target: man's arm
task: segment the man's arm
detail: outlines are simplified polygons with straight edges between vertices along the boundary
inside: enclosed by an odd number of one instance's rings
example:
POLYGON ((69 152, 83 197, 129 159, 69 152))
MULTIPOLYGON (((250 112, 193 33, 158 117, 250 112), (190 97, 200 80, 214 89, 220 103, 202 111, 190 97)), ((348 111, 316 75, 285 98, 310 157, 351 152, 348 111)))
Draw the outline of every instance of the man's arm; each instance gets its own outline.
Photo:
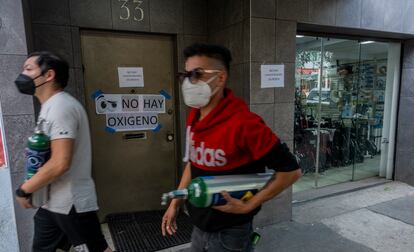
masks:
MULTIPOLYGON (((185 201, 182 199, 173 199, 170 204, 163 217, 161 225, 161 228, 163 236, 167 235, 165 234, 171 235, 175 234, 177 230, 176 218, 178 214, 178 212, 180 205, 185 201)), ((191 180, 191 166, 190 162, 188 162, 185 167, 179 184, 178 189, 182 189, 187 187, 190 184, 191 180)))
MULTIPOLYGON (((179 184, 178 189, 183 189, 187 187, 190 184, 191 180, 191 165, 188 161, 185 167, 179 184)), ((184 201, 183 199, 173 199, 170 204, 176 207, 180 206, 184 201)))
POLYGON ((35 175, 20 187, 27 193, 32 193, 47 185, 51 183, 62 175, 70 168, 73 152, 74 139, 68 138, 62 139, 51 140, 51 158, 39 169, 35 175))
POLYGON ((284 190, 290 186, 301 177, 301 171, 302 170, 298 169, 293 171, 287 172, 279 172, 275 173, 263 189, 246 202, 233 198, 226 192, 222 192, 223 197, 227 200, 227 204, 220 206, 212 207, 221 211, 230 213, 241 214, 249 213, 250 212, 265 202, 275 197, 284 190))
POLYGON ((222 192, 223 196, 227 201, 226 205, 214 207, 216 209, 225 212, 243 214, 251 211, 265 202, 273 198, 290 186, 300 178, 301 172, 295 156, 289 151, 287 145, 279 142, 273 146, 273 148, 261 159, 267 167, 274 169, 276 171, 264 188, 246 202, 233 198, 226 192, 222 192))

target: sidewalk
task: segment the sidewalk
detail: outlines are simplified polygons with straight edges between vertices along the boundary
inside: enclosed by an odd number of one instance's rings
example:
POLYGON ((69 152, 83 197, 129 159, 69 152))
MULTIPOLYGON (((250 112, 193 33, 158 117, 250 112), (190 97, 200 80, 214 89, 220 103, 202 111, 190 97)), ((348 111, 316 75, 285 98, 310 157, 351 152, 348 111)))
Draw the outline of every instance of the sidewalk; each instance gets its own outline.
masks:
POLYGON ((262 235, 262 239, 258 245, 256 251, 298 252, 303 251, 310 252, 314 251, 323 252, 347 252, 352 251, 363 252, 367 251, 390 252, 412 252, 414 247, 414 187, 398 182, 391 182, 381 185, 353 192, 317 200, 293 206, 293 221, 263 228, 259 231, 262 235))
MULTIPOLYGON (((262 237, 255 251, 266 252, 272 251, 279 252, 347 252, 351 251, 360 252, 409 252, 414 251, 414 187, 400 182, 391 182, 356 191, 293 205, 293 221, 265 227, 258 230, 262 237)), ((162 251, 188 251, 189 243, 181 246, 167 249, 162 251)))

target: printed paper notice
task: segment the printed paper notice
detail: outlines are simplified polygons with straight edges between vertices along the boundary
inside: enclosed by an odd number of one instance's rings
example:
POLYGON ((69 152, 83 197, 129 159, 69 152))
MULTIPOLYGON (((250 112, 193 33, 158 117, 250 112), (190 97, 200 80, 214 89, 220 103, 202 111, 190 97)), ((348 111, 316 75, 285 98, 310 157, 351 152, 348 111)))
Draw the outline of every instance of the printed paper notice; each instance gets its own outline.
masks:
POLYGON ((95 98, 96 112, 98 114, 122 113, 143 112, 161 113, 165 113, 165 98, 163 95, 151 94, 142 95, 140 94, 101 94, 95 98))
POLYGON ((144 81, 143 68, 141 67, 118 67, 119 86, 122 87, 144 87, 144 81))
POLYGON ((113 113, 111 114, 106 114, 106 127, 110 128, 116 132, 134 131, 147 130, 154 130, 158 125, 158 114, 154 113, 113 113))
POLYGON ((283 64, 281 65, 261 65, 261 88, 269 88, 280 87, 284 87, 284 66, 283 64))

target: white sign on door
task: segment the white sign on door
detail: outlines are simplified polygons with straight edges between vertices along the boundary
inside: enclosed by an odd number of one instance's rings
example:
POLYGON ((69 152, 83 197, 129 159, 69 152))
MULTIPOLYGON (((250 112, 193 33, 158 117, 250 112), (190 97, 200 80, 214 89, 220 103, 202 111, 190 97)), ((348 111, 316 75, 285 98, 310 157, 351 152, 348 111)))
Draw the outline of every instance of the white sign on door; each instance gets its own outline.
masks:
POLYGON ((149 130, 154 130, 158 125, 158 115, 155 113, 112 113, 110 114, 106 114, 106 127, 110 128, 116 132, 128 131, 149 130))
POLYGON ((261 65, 261 88, 269 88, 280 87, 284 87, 284 66, 283 64, 281 65, 261 65))
POLYGON ((144 87, 144 81, 143 68, 141 67, 118 67, 119 86, 122 87, 144 87))
POLYGON ((151 94, 145 95, 135 94, 100 94, 95 98, 96 112, 98 114, 119 113, 146 112, 161 113, 165 113, 165 96, 161 95, 151 94))

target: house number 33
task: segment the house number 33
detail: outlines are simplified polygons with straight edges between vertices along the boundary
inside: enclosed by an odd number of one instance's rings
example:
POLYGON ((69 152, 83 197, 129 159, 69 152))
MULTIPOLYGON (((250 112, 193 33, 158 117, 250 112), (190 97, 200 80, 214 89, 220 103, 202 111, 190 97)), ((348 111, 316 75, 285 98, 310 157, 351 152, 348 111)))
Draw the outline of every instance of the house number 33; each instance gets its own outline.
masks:
POLYGON ((117 0, 122 3, 121 7, 120 8, 120 17, 119 15, 120 20, 128 20, 132 17, 134 21, 141 22, 144 18, 144 11, 141 6, 143 2, 142 0, 117 0), (133 6, 133 7, 128 6, 128 2, 129 3, 132 2, 133 6))

